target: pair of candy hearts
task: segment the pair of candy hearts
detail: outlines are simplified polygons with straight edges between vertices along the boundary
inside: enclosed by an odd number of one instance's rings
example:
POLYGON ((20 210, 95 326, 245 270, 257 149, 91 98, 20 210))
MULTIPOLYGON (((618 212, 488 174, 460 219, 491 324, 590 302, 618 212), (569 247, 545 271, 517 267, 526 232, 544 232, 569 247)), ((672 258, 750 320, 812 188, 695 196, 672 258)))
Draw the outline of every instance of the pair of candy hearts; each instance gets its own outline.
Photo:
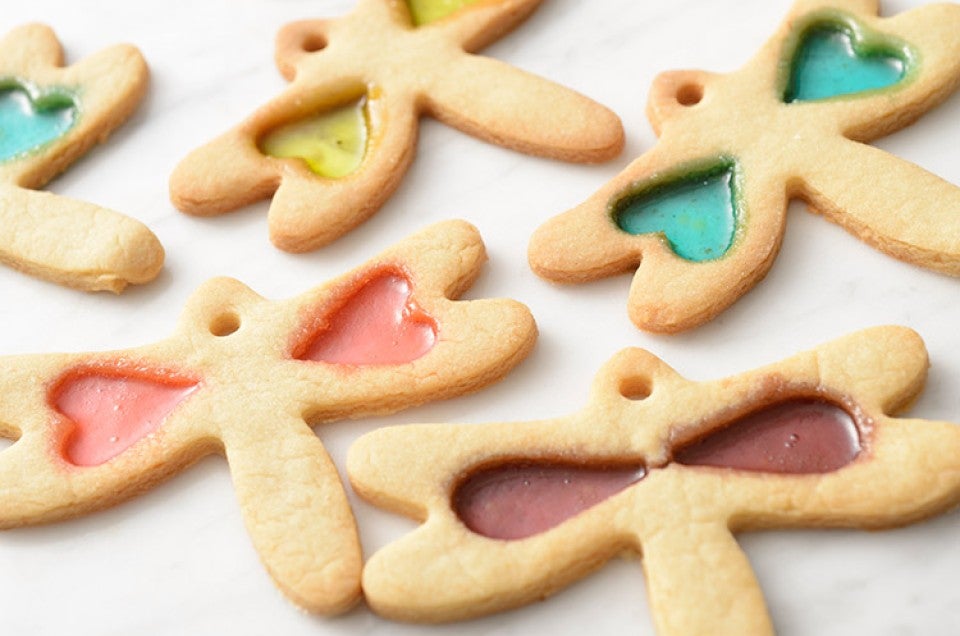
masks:
MULTIPOLYGON (((453 498, 453 507, 464 524, 476 533, 496 539, 517 540, 541 533, 623 491, 646 477, 647 469, 642 465, 591 466, 515 462, 481 469, 458 485, 453 498)), ((774 474, 818 474, 835 471, 852 462, 860 454, 861 444, 858 427, 846 411, 830 403, 818 400, 795 399, 760 409, 674 452, 674 462, 687 466, 700 466, 774 474)))
MULTIPOLYGON (((161 382, 159 373, 152 377, 140 373, 132 376, 113 369, 109 373, 85 371, 61 381, 53 397, 54 407, 74 424, 64 443, 63 454, 74 465, 91 466, 103 464, 158 429, 163 422, 180 404, 201 387, 198 382, 165 378, 161 382)), ((433 319, 422 311, 413 300, 409 281, 395 273, 383 273, 368 280, 324 316, 321 329, 296 357, 301 360, 354 366, 375 365, 395 365, 411 362, 426 354, 436 342, 437 327, 433 319)))
MULTIPOLYGON (((724 255, 733 242, 736 227, 737 197, 732 166, 721 166, 713 174, 688 176, 650 189, 638 196, 628 196, 618 204, 615 213, 619 228, 630 234, 662 234, 672 251, 683 259, 696 262, 714 260, 724 255)), ((843 28, 819 24, 804 33, 794 55, 790 76, 783 99, 787 103, 815 101, 881 89, 894 85, 904 78, 905 64, 893 47, 876 43, 859 34, 856 40, 843 28)))

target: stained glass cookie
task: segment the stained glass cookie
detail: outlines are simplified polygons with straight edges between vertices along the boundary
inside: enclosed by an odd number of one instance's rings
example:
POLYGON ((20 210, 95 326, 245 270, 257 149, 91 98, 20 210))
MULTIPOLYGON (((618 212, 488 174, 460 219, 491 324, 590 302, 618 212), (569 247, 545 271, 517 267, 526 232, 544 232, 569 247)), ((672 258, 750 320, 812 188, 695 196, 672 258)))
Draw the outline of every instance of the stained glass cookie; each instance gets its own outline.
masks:
POLYGON ((733 533, 758 529, 828 527, 876 529, 902 525, 942 512, 960 501, 960 427, 950 423, 892 417, 918 395, 926 378, 927 354, 919 335, 903 327, 879 327, 858 332, 764 368, 708 383, 689 381, 644 349, 621 350, 597 375, 588 405, 572 415, 542 421, 467 425, 434 424, 384 428, 363 436, 349 449, 348 472, 355 490, 373 504, 412 517, 423 525, 371 556, 363 572, 363 590, 369 606, 384 616, 404 621, 433 622, 469 618, 541 600, 624 552, 640 554, 654 623, 660 636, 700 634, 773 634, 761 589, 733 533))
POLYGON ((285 27, 278 36, 276 58, 283 75, 294 81, 287 90, 231 131, 190 154, 176 169, 169 184, 174 205, 192 215, 217 215, 271 196, 269 223, 271 240, 283 250, 298 252, 311 250, 333 241, 375 213, 396 188, 413 159, 420 115, 429 115, 471 135, 527 153, 570 161, 593 162, 612 158, 623 148, 623 128, 617 115, 576 92, 474 52, 495 41, 529 15, 542 0, 389 0, 360 0, 354 12, 340 19, 296 22, 285 27))
POLYGON ((723 75, 697 71, 667 72, 654 79, 647 111, 659 143, 579 206, 542 224, 529 243, 529 261, 537 275, 563 283, 583 282, 636 269, 628 300, 629 316, 639 328, 655 332, 678 332, 701 325, 726 309, 766 275, 780 249, 788 201, 801 198, 815 212, 840 225, 860 239, 896 258, 947 274, 960 275, 960 188, 916 166, 865 143, 904 127, 945 99, 960 83, 960 5, 930 5, 888 18, 879 18, 877 0, 799 0, 778 31, 752 60, 738 71, 723 75))
POLYGON ((297 605, 309 611, 332 614, 346 609, 359 598, 361 555, 354 520, 336 469, 311 427, 326 422, 392 412, 421 403, 470 392, 499 379, 522 360, 533 346, 537 330, 527 307, 510 300, 452 301, 473 283, 486 254, 477 231, 466 222, 449 221, 420 232, 344 276, 288 301, 268 301, 234 279, 214 278, 194 293, 173 336, 157 343, 126 351, 0 357, 0 436, 17 440, 0 454, 0 529, 49 522, 84 514, 134 496, 207 455, 222 452, 228 462, 244 519, 256 550, 279 588, 297 605))

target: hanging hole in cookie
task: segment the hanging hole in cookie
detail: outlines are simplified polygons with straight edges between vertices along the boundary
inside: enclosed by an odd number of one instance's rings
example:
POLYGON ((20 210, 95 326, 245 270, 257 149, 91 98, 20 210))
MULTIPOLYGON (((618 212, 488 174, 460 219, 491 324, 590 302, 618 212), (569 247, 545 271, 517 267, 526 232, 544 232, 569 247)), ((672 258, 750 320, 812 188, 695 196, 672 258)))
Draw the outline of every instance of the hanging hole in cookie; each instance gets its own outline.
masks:
POLYGON ((650 378, 644 377, 629 377, 621 380, 619 387, 621 395, 629 400, 638 401, 648 398, 652 393, 653 388, 650 378))
POLYGON ((234 312, 225 312, 214 318, 209 327, 211 334, 218 337, 222 337, 230 335, 238 331, 241 325, 240 317, 234 312))
POLYGON ((312 53, 320 51, 327 47, 327 39, 320 34, 312 33, 305 35, 301 43, 302 50, 307 53, 312 53))
POLYGON ((696 84, 685 84, 679 88, 676 95, 676 99, 678 103, 684 106, 693 106, 701 102, 703 98, 703 86, 696 84))
POLYGON ((0 427, 0 455, 6 450, 14 445, 19 438, 19 434, 13 431, 5 431, 0 427))

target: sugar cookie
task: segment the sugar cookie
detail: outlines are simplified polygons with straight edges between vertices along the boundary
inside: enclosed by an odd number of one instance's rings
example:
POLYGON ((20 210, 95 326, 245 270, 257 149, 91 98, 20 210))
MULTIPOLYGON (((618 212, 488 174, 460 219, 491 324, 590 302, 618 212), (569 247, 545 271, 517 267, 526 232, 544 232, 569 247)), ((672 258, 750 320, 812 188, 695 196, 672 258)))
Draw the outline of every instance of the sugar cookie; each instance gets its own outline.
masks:
POLYGON ((391 411, 475 390, 502 377, 525 357, 535 340, 536 326, 527 308, 511 300, 452 301, 474 281, 486 253, 477 231, 466 222, 449 221, 421 231, 347 275, 289 301, 267 301, 233 278, 212 279, 193 295, 172 338, 125 352, 0 357, 0 436, 18 440, 0 454, 0 527, 6 528, 73 517, 130 498, 211 452, 225 453, 249 533, 268 571, 291 601, 310 611, 333 614, 349 607, 359 597, 361 557, 354 521, 336 470, 310 425, 391 411))
POLYGON ((484 614, 539 600, 583 576, 624 550, 641 553, 654 622, 660 635, 729 634, 759 636, 773 633, 763 597, 749 564, 731 533, 759 529, 811 527, 881 528, 906 524, 942 511, 960 501, 960 426, 943 422, 900 419, 889 416, 911 402, 922 389, 928 364, 924 345, 914 331, 899 327, 879 327, 858 332, 759 370, 711 382, 689 382, 649 352, 628 348, 617 355, 598 373, 590 403, 580 412, 553 420, 483 425, 419 425, 379 429, 360 438, 349 451, 348 473, 356 491, 371 502, 424 522, 416 531, 374 554, 365 566, 362 585, 368 602, 376 612, 397 620, 446 621, 484 614))
POLYGON ((310 251, 334 240, 374 214, 396 188, 414 156, 419 117, 424 113, 473 136, 527 153, 573 161, 590 162, 608 159, 619 153, 624 142, 621 121, 609 110, 577 93, 492 59, 469 54, 501 37, 534 10, 541 0, 430 1, 360 0, 355 12, 339 19, 296 22, 286 26, 278 35, 276 57, 281 72, 293 82, 289 89, 231 131, 189 155, 170 177, 171 199, 179 209, 194 215, 216 215, 273 195, 269 216, 270 239, 281 249, 294 252, 310 251))
POLYGON ((630 290, 629 313, 636 326, 654 332, 677 332, 703 324, 728 307, 766 275, 781 245, 788 201, 796 198, 869 244, 901 260, 953 275, 960 275, 960 189, 914 165, 863 143, 902 128, 945 99, 960 81, 960 5, 933 4, 889 18, 877 18, 877 0, 799 0, 777 32, 754 59, 738 71, 725 75, 688 71, 662 73, 653 83, 647 114, 661 140, 583 204, 541 225, 529 244, 529 262, 538 275, 559 282, 582 282, 638 268, 630 290))
POLYGON ((145 283, 156 277, 164 260, 163 248, 152 232, 138 221, 105 208, 45 192, 35 192, 93 146, 102 141, 133 112, 145 93, 149 73, 140 51, 129 45, 118 45, 91 56, 70 67, 63 67, 63 51, 53 32, 46 26, 31 23, 13 30, 0 43, 0 151, 0 262, 36 276, 81 289, 119 292, 129 283, 145 283))

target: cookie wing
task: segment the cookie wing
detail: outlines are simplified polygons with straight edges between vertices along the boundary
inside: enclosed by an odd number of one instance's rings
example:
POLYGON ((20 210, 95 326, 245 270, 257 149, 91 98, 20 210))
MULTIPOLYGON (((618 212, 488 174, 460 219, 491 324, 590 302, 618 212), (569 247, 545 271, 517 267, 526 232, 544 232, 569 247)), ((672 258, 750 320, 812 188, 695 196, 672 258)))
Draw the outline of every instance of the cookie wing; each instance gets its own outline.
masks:
POLYGON ((631 319, 640 329, 671 334, 701 325, 732 304, 766 274, 780 248, 787 204, 786 180, 777 167, 739 157, 728 158, 728 147, 686 149, 682 144, 660 144, 636 160, 583 204, 544 223, 532 236, 527 253, 531 268, 541 277, 561 283, 577 283, 618 274, 639 266, 633 279, 628 306, 631 319), (733 213, 729 245, 705 259, 679 255, 670 233, 675 229, 667 223, 640 231, 624 225, 619 215, 644 196, 656 197, 661 188, 677 184, 700 182, 696 176, 725 162, 731 165, 730 209, 733 213))

